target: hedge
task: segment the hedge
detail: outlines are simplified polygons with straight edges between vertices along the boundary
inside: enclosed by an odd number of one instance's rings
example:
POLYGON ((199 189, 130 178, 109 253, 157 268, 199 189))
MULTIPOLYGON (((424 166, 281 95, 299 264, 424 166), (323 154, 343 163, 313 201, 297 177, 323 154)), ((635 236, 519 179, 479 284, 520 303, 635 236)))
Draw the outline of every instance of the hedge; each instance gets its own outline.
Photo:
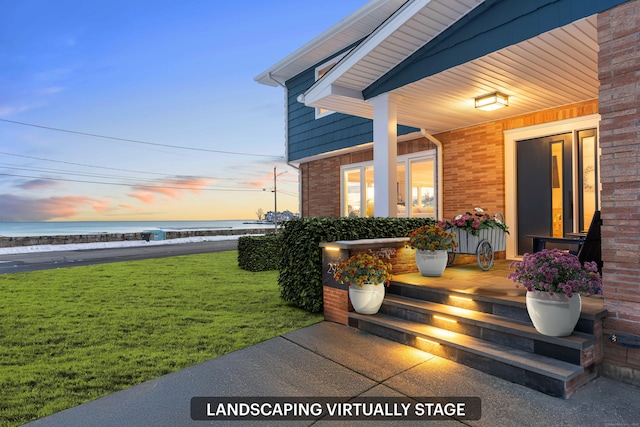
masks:
POLYGON ((264 236, 241 236, 238 240, 238 266, 245 270, 255 272, 261 271, 276 270, 279 268, 280 249, 281 248, 279 234, 269 234, 264 236))
POLYGON ((279 270, 279 285, 281 297, 284 301, 311 312, 321 312, 323 307, 322 284, 322 253, 319 243, 341 240, 351 240, 396 237, 404 237, 410 231, 423 225, 435 223, 435 220, 427 218, 316 218, 293 219, 285 222, 279 235, 281 248, 279 270))

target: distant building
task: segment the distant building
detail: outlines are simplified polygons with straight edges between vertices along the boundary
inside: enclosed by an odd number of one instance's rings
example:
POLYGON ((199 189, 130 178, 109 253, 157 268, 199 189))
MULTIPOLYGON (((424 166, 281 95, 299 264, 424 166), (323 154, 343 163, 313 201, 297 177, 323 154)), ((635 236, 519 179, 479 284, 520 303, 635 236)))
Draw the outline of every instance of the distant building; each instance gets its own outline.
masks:
POLYGON ((278 223, 284 222, 294 218, 298 218, 300 214, 295 214, 288 210, 282 212, 278 212, 277 215, 272 211, 267 212, 265 215, 265 221, 268 222, 275 223, 277 218, 278 223))

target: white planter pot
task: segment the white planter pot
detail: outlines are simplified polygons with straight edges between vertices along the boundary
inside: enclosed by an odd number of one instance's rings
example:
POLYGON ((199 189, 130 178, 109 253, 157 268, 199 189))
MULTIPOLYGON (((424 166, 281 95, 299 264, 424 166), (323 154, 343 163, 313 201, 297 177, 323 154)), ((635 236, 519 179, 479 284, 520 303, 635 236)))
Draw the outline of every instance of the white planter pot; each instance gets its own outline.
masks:
POLYGON ((361 288, 356 285, 349 286, 349 297, 352 305, 356 312, 363 314, 373 314, 377 313, 383 302, 385 294, 385 288, 384 283, 375 284, 371 283, 369 284, 364 284, 362 288, 361 288))
POLYGON ((445 269, 447 264, 447 251, 443 250, 431 251, 418 249, 416 252, 416 263, 421 274, 428 277, 436 277, 441 276, 445 269))
POLYGON ((526 306, 530 317, 536 330, 543 335, 560 337, 571 335, 580 317, 581 305, 581 298, 579 294, 574 294, 571 298, 567 298, 564 294, 555 294, 550 296, 548 293, 540 291, 532 291, 526 293, 526 306))

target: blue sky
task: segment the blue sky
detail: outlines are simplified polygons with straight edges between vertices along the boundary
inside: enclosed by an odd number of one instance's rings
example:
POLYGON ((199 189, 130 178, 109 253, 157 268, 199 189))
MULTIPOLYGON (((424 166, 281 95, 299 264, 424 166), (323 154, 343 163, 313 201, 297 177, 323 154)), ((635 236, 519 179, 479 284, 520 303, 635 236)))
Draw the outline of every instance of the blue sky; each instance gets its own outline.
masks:
POLYGON ((298 0, 233 2, 206 0, 185 1, 109 0, 0 0, 0 201, 0 221, 68 221, 255 219, 257 210, 274 210, 273 174, 285 172, 277 178, 278 210, 298 211, 297 172, 284 164, 284 113, 283 89, 259 85, 252 78, 367 3, 363 0, 325 0, 321 4, 298 0))

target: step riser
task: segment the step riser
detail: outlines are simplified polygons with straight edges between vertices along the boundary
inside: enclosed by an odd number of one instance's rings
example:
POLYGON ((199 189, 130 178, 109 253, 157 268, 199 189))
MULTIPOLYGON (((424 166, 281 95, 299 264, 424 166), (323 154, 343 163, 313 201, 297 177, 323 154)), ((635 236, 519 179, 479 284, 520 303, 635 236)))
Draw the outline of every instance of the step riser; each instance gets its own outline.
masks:
POLYGON ((384 303, 379 312, 385 314, 419 323, 432 325, 439 328, 448 330, 481 339, 486 341, 537 354, 550 357, 570 363, 580 365, 583 358, 582 352, 578 349, 569 348, 559 345, 544 342, 531 338, 520 336, 507 329, 503 331, 489 328, 467 323, 462 319, 455 323, 439 319, 434 317, 438 313, 427 313, 411 309, 410 307, 401 307, 384 303))
MULTIPOLYGON (((350 325, 359 329, 387 339, 401 343, 476 369, 486 373, 555 397, 567 398, 569 394, 565 381, 547 376, 498 361, 445 344, 435 343, 409 333, 355 319, 350 319, 350 325)), ((577 384, 581 384, 585 375, 571 380, 577 384)), ((590 377, 590 372, 585 374, 590 377)))

